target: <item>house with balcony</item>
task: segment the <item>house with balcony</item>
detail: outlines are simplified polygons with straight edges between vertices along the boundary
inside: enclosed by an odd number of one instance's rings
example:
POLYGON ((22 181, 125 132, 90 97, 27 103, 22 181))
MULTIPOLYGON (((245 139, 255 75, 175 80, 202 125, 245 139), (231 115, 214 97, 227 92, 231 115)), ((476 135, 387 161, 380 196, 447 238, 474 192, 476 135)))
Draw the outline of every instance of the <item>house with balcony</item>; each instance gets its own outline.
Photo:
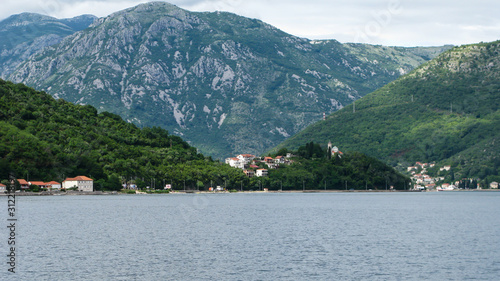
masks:
POLYGON ((250 178, 255 176, 255 171, 253 170, 245 170, 242 172, 244 172, 246 176, 250 178))
POLYGON ((257 169, 256 172, 255 176, 256 175, 258 177, 264 177, 268 176, 268 170, 266 169, 257 169))

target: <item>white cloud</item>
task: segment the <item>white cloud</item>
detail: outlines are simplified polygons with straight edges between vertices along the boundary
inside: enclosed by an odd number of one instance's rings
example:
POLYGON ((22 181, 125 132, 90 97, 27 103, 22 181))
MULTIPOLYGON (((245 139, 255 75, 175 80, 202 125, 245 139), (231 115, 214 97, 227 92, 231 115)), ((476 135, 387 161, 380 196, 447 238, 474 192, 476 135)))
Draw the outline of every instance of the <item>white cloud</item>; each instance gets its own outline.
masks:
MULTIPOLYGON (((496 0, 478 0, 474 1, 452 0, 421 0, 417 1, 403 0, 388 0, 384 1, 362 0, 341 1, 337 0, 328 1, 320 0, 254 0, 250 1, 236 0, 170 0, 169 2, 182 8, 193 11, 228 11, 244 16, 259 19, 293 35, 314 39, 336 39, 342 42, 359 42, 388 45, 402 45, 406 46, 427 45, 460 44, 492 41, 500 39, 500 3, 496 0)), ((0 20, 10 15, 23 12, 34 12, 51 15, 60 18, 77 16, 83 14, 93 14, 97 16, 105 16, 114 12, 146 2, 147 0, 18 0, 1 3, 0 20)))

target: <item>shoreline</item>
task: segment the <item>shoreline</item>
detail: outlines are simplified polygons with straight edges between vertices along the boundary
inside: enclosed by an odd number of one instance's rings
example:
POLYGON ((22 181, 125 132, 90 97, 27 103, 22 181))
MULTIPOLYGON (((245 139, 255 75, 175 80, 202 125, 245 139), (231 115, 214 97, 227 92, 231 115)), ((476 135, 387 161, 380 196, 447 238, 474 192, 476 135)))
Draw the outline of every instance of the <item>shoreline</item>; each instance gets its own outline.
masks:
MULTIPOLYGON (((217 191, 219 192, 209 191, 183 190, 179 190, 172 192, 162 194, 219 194, 256 193, 260 194, 271 193, 340 193, 410 193, 433 192, 445 193, 462 192, 498 192, 500 189, 482 189, 478 190, 474 189, 475 190, 463 190, 443 191, 431 190, 433 191, 410 190, 290 190, 252 191, 238 191, 234 192, 226 191, 217 191)), ((7 196, 11 195, 20 196, 78 196, 113 195, 157 195, 162 193, 155 194, 155 193, 138 192, 134 194, 130 194, 114 191, 104 191, 82 192, 75 191, 59 192, 60 191, 50 192, 45 191, 43 192, 27 192, 5 193, 0 193, 0 196, 7 196)))

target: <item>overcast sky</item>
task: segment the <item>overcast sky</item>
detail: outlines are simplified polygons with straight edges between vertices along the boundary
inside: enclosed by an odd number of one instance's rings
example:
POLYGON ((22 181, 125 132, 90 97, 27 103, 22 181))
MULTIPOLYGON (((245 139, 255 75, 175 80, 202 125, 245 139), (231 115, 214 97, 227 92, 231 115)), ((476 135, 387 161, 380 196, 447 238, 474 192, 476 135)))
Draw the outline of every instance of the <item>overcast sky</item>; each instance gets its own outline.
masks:
MULTIPOLYGON (((494 41, 500 39, 500 0, 494 0, 342 0, 182 0, 169 0, 168 2, 190 11, 228 11, 244 16, 259 19, 293 35, 313 39, 336 39, 342 42, 357 42, 395 46, 432 46, 448 44, 459 45, 463 44, 494 41)), ((22 12, 34 12, 61 18, 66 18, 84 14, 91 14, 102 17, 117 11, 150 1, 138 0, 8 0, 1 3, 0 20, 22 12)))

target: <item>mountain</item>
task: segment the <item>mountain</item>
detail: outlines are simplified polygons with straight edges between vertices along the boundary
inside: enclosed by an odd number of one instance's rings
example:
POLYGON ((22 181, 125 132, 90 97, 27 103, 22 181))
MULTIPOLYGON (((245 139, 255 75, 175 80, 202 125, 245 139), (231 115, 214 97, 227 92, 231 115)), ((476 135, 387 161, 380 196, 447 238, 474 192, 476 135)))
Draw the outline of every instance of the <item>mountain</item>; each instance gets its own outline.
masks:
POLYGON ((39 51, 45 47, 57 44, 65 37, 88 27, 97 17, 90 15, 84 15, 68 19, 57 19, 52 17, 31 13, 21 13, 23 14, 14 15, 4 20, 0 21, 0 65, 3 65, 0 69, 0 77, 4 78, 12 72, 17 65, 24 61, 31 55, 39 51))
POLYGON ((468 45, 453 48, 404 76, 331 115, 324 121, 319 121, 282 143, 277 148, 287 147, 291 149, 296 148, 309 141, 326 144, 329 140, 343 150, 356 150, 393 164, 401 163, 412 164, 417 161, 436 162, 441 165, 451 165, 456 179, 471 177, 485 178, 500 175, 500 110, 500 41, 468 45))
POLYGON ((47 48, 25 62, 9 76, 9 80, 23 83, 74 103, 94 105, 99 111, 110 111, 139 126, 160 126, 183 138, 206 154, 219 158, 241 153, 259 154, 281 142, 322 117, 324 113, 332 113, 406 73, 448 47, 426 48, 402 48, 340 43, 334 40, 313 41, 289 35, 261 21, 221 12, 209 13, 190 12, 164 2, 153 2, 127 9, 97 20, 91 27, 67 37, 59 44, 47 48))

